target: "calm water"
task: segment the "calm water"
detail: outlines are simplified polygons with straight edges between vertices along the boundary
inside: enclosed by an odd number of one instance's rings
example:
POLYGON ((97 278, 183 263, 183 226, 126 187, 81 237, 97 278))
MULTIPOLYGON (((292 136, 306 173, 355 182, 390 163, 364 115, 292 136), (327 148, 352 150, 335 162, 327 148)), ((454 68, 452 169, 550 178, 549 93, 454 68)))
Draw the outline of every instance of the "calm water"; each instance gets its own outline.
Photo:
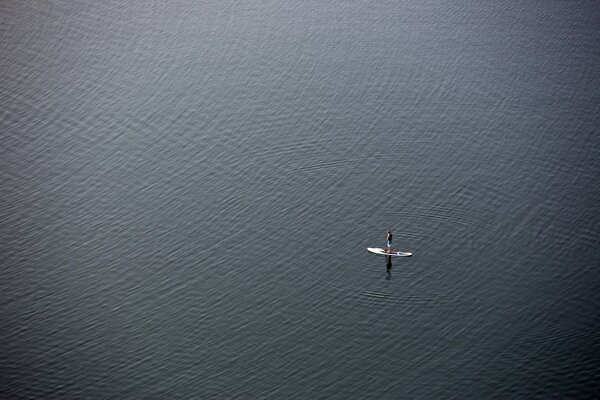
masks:
POLYGON ((600 2, 596 1, 319 1, 235 1, 2 1, 0 12, 0 398, 13 399, 260 399, 381 399, 588 398, 599 392, 600 308, 600 2), (388 226, 394 230, 396 248, 413 251, 414 257, 395 260, 388 273, 385 259, 367 254, 366 246, 382 246, 388 226))

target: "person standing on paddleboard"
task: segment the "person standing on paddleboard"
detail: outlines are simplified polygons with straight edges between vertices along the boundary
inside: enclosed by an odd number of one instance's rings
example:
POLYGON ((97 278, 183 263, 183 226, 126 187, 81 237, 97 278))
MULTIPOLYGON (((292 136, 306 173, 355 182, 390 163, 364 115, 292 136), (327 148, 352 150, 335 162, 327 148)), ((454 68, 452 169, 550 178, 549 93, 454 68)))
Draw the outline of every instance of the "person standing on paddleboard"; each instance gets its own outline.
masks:
POLYGON ((391 232, 391 228, 389 228, 387 234, 387 252, 392 252, 392 240, 393 236, 391 232))

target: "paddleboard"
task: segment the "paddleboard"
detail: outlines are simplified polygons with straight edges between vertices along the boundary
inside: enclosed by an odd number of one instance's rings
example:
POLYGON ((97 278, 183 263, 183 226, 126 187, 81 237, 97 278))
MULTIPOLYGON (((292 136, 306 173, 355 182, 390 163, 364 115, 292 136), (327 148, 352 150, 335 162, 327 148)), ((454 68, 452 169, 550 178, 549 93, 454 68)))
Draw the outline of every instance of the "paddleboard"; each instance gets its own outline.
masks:
POLYGON ((368 252, 375 254, 396 257, 408 257, 412 256, 412 252, 388 252, 384 249, 380 248, 367 248, 368 252))

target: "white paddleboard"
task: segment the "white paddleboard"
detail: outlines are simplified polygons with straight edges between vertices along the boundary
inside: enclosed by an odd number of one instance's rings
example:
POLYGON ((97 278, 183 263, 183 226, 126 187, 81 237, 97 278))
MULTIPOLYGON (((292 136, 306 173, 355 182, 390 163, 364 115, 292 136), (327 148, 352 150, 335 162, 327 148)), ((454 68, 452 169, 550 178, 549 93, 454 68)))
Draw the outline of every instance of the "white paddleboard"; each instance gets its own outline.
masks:
POLYGON ((384 249, 380 248, 367 248, 368 252, 375 254, 382 255, 397 257, 408 257, 412 256, 412 252, 388 252, 384 249))

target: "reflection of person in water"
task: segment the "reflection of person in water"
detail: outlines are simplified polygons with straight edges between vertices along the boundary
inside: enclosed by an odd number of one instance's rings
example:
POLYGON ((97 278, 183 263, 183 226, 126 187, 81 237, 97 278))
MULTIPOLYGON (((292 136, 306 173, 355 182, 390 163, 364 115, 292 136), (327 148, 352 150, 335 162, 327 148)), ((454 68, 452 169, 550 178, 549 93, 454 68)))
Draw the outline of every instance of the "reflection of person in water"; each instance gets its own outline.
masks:
POLYGON ((386 261, 387 273, 386 280, 391 280, 392 259, 392 258, 390 255, 386 256, 386 261))

